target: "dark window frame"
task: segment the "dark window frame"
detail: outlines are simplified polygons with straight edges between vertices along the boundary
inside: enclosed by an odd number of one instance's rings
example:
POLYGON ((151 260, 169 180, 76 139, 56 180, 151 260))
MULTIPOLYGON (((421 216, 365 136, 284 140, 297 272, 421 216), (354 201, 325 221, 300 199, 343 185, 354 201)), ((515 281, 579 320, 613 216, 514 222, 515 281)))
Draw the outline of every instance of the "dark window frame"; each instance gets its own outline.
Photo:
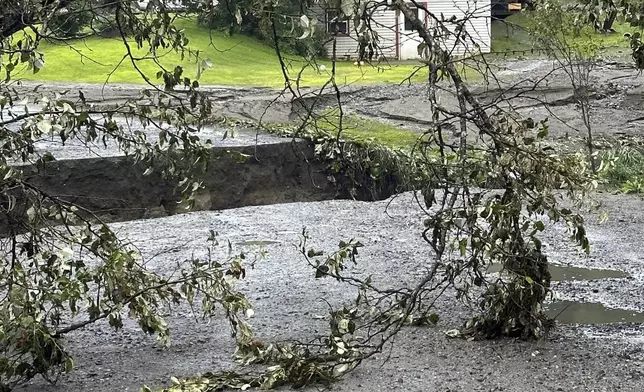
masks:
POLYGON ((333 35, 345 35, 343 36, 349 35, 349 20, 337 20, 337 18, 341 16, 341 13, 337 11, 326 11, 325 16, 327 32, 333 35))
MULTIPOLYGON (((412 26, 411 20, 409 20, 405 15, 404 19, 403 30, 407 32, 412 31, 414 30, 412 26)), ((422 20, 420 21, 424 23, 423 17, 422 19, 420 15, 421 13, 421 9, 416 7, 411 7, 412 12, 413 11, 415 10, 415 14, 417 19, 422 20)))

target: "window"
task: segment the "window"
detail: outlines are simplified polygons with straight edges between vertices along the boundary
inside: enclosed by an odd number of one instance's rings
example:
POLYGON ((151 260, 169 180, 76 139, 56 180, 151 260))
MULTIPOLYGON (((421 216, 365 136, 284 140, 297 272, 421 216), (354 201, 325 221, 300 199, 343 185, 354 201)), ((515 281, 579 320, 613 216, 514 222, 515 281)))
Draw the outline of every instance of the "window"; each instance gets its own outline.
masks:
POLYGON ((348 34, 348 21, 342 20, 342 16, 339 12, 335 11, 330 11, 326 13, 327 28, 327 32, 331 34, 348 34))
MULTIPOLYGON (((404 30, 407 31, 414 31, 413 26, 411 20, 406 17, 405 16, 404 26, 404 30)), ((414 7, 412 8, 411 9, 414 14, 415 14, 416 18, 421 19, 419 20, 423 21, 423 19, 421 16, 420 9, 414 7)))

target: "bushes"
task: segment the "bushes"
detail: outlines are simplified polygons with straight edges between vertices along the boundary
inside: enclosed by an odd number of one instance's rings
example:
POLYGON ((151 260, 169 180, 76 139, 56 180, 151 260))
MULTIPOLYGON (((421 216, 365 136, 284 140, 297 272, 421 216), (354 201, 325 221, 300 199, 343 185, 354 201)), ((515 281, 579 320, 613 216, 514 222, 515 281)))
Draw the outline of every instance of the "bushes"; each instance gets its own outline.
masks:
POLYGON ((74 0, 54 14, 50 20, 48 26, 55 36, 62 38, 74 38, 84 34, 92 33, 104 36, 114 35, 114 31, 118 30, 114 12, 114 2, 110 0, 74 0))
POLYGON ((644 151, 639 147, 626 145, 615 148, 602 153, 601 156, 604 166, 600 174, 610 188, 618 189, 626 193, 644 193, 644 151))
MULTIPOLYGON (((317 29, 314 35, 301 39, 298 29, 299 19, 282 15, 297 15, 309 7, 306 1, 295 1, 291 0, 279 5, 277 9, 270 12, 281 16, 274 19, 281 51, 305 57, 323 57, 327 55, 324 45, 328 38, 323 28, 317 29)), ((228 7, 227 1, 221 1, 209 11, 200 13, 198 17, 199 24, 208 28, 226 31, 230 34, 242 34, 258 38, 274 47, 275 43, 272 20, 261 16, 268 10, 259 10, 253 13, 242 13, 228 7)))
POLYGON ((61 12, 54 15, 49 22, 49 26, 55 35, 62 38, 66 38, 78 36, 85 28, 89 26, 93 18, 92 12, 88 5, 85 1, 75 1, 77 2, 72 2, 61 12))

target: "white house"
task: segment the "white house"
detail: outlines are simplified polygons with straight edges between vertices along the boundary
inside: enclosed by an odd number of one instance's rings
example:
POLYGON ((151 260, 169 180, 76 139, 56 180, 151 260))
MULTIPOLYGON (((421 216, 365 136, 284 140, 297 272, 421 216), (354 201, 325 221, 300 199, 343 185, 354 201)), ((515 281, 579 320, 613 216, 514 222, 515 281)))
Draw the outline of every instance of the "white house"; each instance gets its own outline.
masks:
MULTIPOLYGON (((418 1, 419 7, 409 4, 416 13, 418 18, 431 30, 437 23, 438 18, 453 33, 437 32, 435 37, 445 49, 457 55, 480 52, 485 53, 490 52, 491 44, 491 0, 431 0, 429 1, 418 1), (457 40, 456 30, 459 23, 468 34, 461 34, 457 40), (455 22, 449 22, 455 18, 455 22)), ((420 58, 418 47, 421 41, 417 33, 412 30, 411 24, 401 12, 390 7, 381 7, 372 13, 372 23, 371 27, 379 36, 379 47, 382 52, 378 54, 389 59, 407 60, 420 58)), ((352 21, 338 20, 336 11, 322 10, 324 24, 328 32, 335 35, 336 41, 336 58, 358 58, 358 35, 357 28, 352 21)), ((333 43, 328 43, 327 48, 328 54, 332 53, 333 43)))

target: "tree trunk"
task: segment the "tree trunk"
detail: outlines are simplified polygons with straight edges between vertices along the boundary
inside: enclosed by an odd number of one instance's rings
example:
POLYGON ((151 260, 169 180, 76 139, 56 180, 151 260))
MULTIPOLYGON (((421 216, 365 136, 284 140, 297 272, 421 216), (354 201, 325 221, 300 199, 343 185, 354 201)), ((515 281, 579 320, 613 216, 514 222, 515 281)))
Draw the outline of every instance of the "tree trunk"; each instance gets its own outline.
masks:
POLYGON ((602 31, 605 32, 610 32, 614 31, 612 27, 617 17, 617 10, 613 9, 614 10, 611 10, 607 17, 604 21, 602 27, 602 31))

